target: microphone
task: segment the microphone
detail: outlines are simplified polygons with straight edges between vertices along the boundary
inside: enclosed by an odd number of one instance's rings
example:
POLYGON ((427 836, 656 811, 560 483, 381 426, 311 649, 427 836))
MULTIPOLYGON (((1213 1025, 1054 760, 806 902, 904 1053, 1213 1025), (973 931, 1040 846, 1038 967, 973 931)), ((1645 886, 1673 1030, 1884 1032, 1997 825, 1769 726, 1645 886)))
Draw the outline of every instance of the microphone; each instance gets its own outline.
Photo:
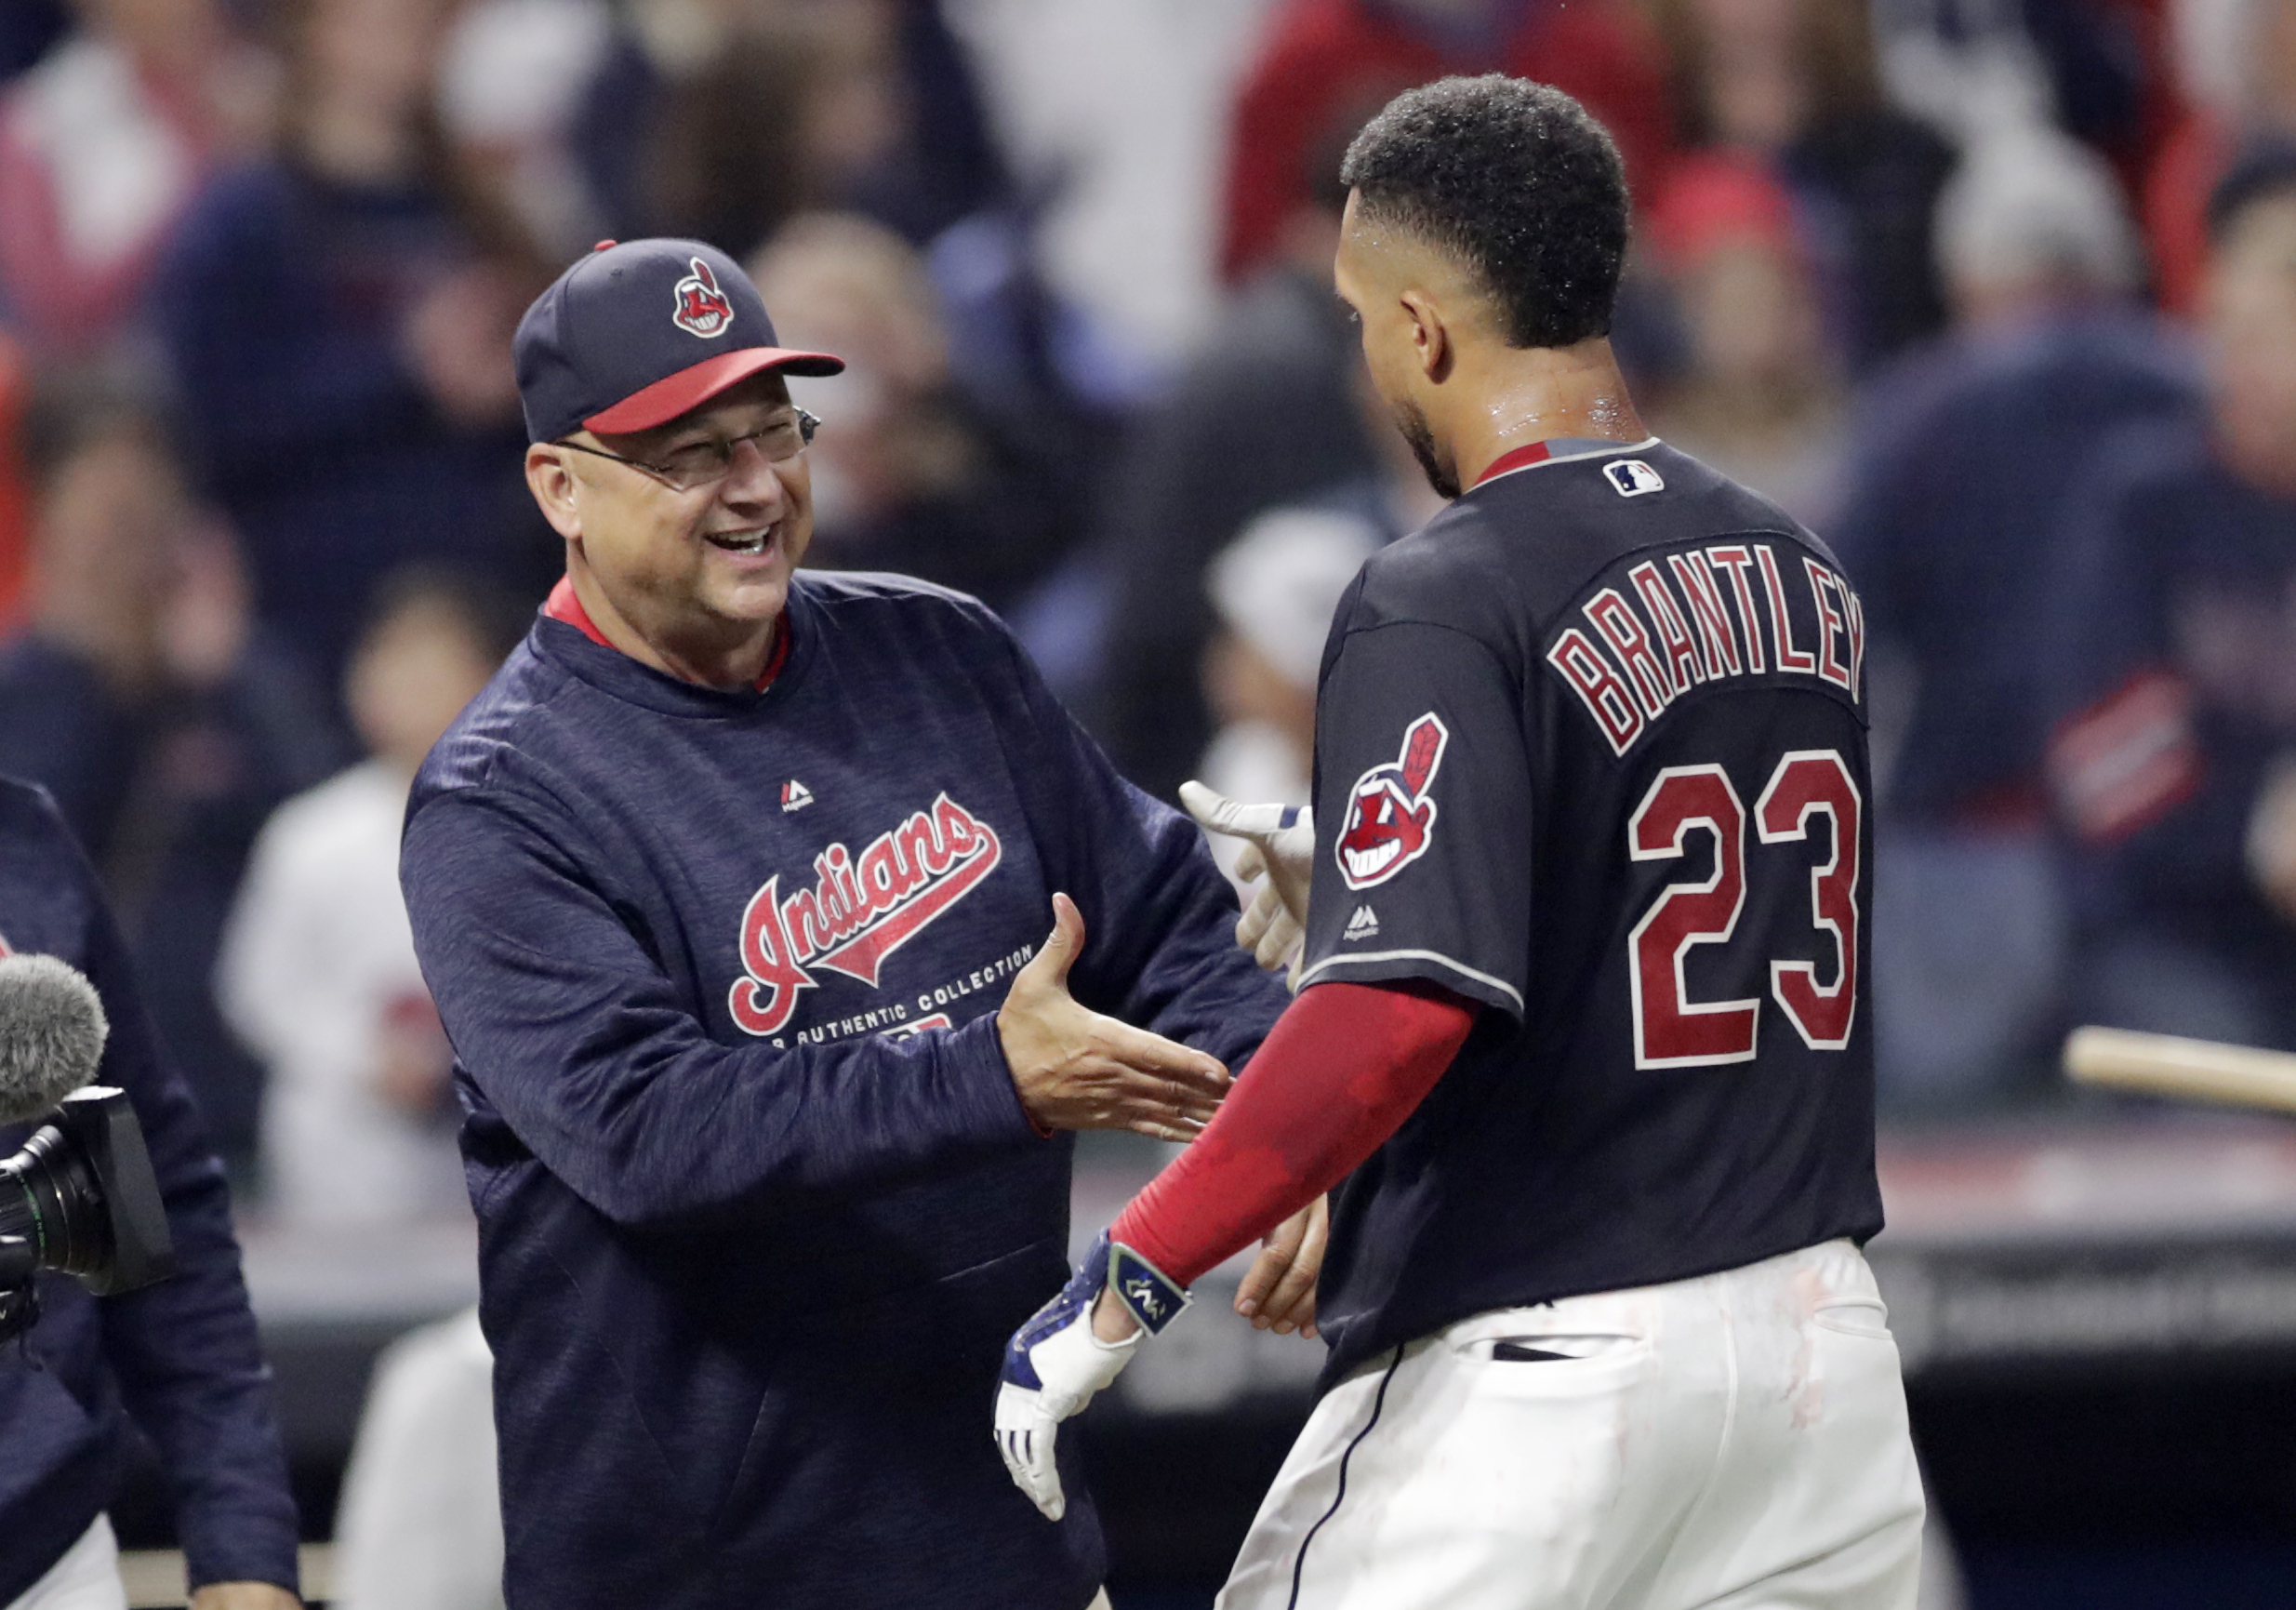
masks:
POLYGON ((17 1152, 0 1160, 0 1342, 36 1324, 40 1307, 33 1278, 42 1269, 69 1273, 98 1297, 127 1292, 166 1278, 173 1271, 172 1244, 164 1204, 136 1114, 126 1092, 94 1084, 110 1028, 97 991, 85 975, 55 957, 29 954, 0 957, 0 1124, 40 1121, 17 1152))
POLYGON ((0 1125, 28 1122, 52 1111, 66 1095, 94 1082, 110 1026, 95 988, 82 973, 56 957, 37 954, 15 954, 0 958, 0 1125))

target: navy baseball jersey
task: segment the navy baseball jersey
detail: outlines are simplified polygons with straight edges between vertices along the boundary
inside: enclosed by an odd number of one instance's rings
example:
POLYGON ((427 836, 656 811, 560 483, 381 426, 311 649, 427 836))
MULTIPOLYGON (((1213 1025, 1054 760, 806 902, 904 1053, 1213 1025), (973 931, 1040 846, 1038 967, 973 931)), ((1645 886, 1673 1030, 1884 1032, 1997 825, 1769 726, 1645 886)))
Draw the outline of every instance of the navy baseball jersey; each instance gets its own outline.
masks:
POLYGON ((1473 1034, 1427 1099, 1340 1191, 1318 1300, 1333 1379, 1375 1353, 1474 1312, 1691 1277, 1880 1226, 1865 987, 1871 845, 1860 604, 1827 549, 1772 505, 1654 440, 1631 446, 1564 442, 1508 459, 1419 532, 1371 558, 1337 609, 1320 679, 1315 796, 1318 845, 1303 983, 1426 978, 1485 1005, 1473 1034))
POLYGON ((458 1056, 466 1167, 480 1226, 484 1328, 494 1350, 511 1606, 733 1610, 926 1603, 978 1610, 1082 1610, 1105 1568, 1089 1499, 1051 1524, 1013 1487, 983 1430, 1004 1339, 1066 1276, 1070 1138, 1039 1135, 1020 1107, 996 1031, 995 1008, 1050 926, 1053 891, 1075 897, 1089 930, 1069 986, 1080 1001, 1237 1062, 1267 1033, 1285 998, 1232 943, 1235 905, 1191 823, 1124 784, 1050 696, 1002 624, 971 599, 895 578, 801 574, 791 587, 790 656, 766 690, 719 691, 674 681, 547 617, 431 755, 411 799, 401 869, 419 957, 458 1056))

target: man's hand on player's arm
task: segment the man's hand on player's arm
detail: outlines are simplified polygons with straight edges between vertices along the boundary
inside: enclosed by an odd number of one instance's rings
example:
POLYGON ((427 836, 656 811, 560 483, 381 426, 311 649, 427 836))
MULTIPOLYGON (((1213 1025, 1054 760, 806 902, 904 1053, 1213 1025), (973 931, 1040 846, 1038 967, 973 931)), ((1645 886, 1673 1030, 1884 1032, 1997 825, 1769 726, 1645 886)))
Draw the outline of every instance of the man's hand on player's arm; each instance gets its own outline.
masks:
POLYGON ((1104 1231, 1066 1285, 1009 1340, 1005 1352, 994 1418, 995 1437, 1010 1476, 1047 1518, 1057 1522, 1065 1512, 1065 1496, 1056 1462, 1057 1429, 1115 1378, 1146 1335, 1159 1332, 1186 1307, 1189 1297, 1182 1287, 1104 1231), (1107 1336, 1117 1327, 1099 1316, 1111 1304, 1121 1316, 1121 1336, 1107 1336))
POLYGON ((1249 884, 1266 875, 1238 923, 1237 940, 1266 970, 1276 971, 1291 962, 1295 988, 1297 965, 1308 909, 1314 854, 1312 812, 1304 807, 1234 802, 1192 778, 1180 786, 1180 799, 1192 817, 1204 830, 1246 841, 1237 862, 1237 877, 1249 884))
POLYGON ((1067 975, 1084 947, 1085 930, 1081 913, 1066 894, 1054 895, 1055 928, 1036 956, 1016 975, 997 1018, 1000 1040, 1024 1110, 1040 1130, 1128 1129, 1166 1140, 1188 1140, 1209 1121, 1231 1081, 1217 1058, 1082 1006, 1068 992, 1067 975))
POLYGON ((1305 1337, 1316 1337, 1316 1287, 1328 1238, 1328 1195, 1321 1195, 1270 1233, 1239 1287, 1234 1311, 1251 1321, 1255 1328, 1287 1335, 1295 1329, 1305 1337))

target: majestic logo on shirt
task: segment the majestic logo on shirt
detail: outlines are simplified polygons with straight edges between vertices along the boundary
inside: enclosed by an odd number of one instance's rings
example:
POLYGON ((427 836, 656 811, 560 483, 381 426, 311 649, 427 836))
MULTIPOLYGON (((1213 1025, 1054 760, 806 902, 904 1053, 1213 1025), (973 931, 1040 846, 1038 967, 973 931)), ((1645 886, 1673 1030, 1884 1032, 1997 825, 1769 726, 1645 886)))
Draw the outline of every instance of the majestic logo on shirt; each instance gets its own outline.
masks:
POLYGON ((1358 906, 1343 929, 1342 941, 1361 940, 1375 937, 1379 931, 1379 922, 1372 908, 1368 904, 1358 906))
POLYGON ((1620 496, 1629 498, 1663 490, 1665 484, 1659 473, 1647 463, 1639 459, 1620 459, 1603 465, 1603 472, 1620 496))
POLYGON ((678 282, 674 288, 676 302, 673 323, 698 338, 715 339, 732 324, 735 313, 729 300, 722 291, 709 264, 697 256, 689 259, 693 273, 678 282))
POLYGON ((1412 723, 1407 730, 1399 762, 1373 767, 1358 778, 1350 795, 1346 824, 1334 848, 1338 866, 1348 887, 1360 890, 1386 881, 1427 851, 1437 813, 1436 802, 1426 794, 1447 746, 1448 730, 1431 711, 1412 723))
POLYGON ((990 827, 942 792, 933 804, 871 842, 856 857, 843 843, 830 845, 814 860, 815 885, 782 897, 777 874, 752 896, 740 921, 740 950, 746 976, 731 987, 727 1007, 736 1024, 750 1035, 770 1036, 788 1025, 803 991, 817 986, 817 969, 835 971, 875 989, 883 961, 978 885, 1002 860, 1001 842, 990 827))
POLYGON ((792 778, 786 782, 781 792, 780 806, 785 814, 797 811, 814 803, 815 797, 812 792, 800 780, 792 778))

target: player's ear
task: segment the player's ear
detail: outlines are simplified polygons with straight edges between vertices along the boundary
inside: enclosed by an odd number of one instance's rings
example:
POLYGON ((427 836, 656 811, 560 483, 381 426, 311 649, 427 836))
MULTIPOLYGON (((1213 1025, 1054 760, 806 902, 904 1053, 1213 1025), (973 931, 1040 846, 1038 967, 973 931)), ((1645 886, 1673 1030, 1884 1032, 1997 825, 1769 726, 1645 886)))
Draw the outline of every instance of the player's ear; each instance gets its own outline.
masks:
POLYGON ((571 539, 582 535, 573 472, 567 461, 566 451, 550 443, 530 444, 524 461, 525 477, 531 492, 549 523, 564 538, 571 539))
POLYGON ((1447 379, 1453 356, 1447 322, 1433 299, 1419 289, 1406 289, 1400 298, 1410 323, 1413 362, 1427 379, 1439 383, 1447 379))

